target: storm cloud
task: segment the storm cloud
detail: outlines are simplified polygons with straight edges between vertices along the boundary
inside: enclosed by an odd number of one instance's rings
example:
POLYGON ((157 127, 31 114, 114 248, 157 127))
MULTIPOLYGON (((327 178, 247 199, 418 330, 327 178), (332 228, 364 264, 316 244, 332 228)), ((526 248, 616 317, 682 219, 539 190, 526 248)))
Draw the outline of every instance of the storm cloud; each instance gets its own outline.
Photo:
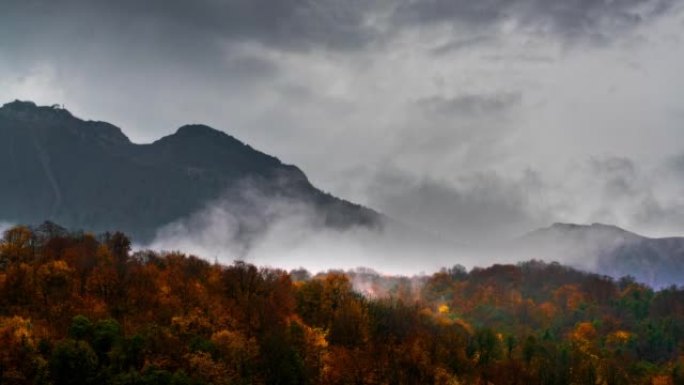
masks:
POLYGON ((684 15, 682 3, 675 0, 503 0, 481 1, 451 0, 228 0, 168 1, 0 0, 0 100, 27 99, 43 104, 59 103, 80 117, 114 122, 136 142, 150 142, 188 123, 204 123, 225 131, 259 149, 303 168, 314 184, 331 193, 379 209, 391 217, 457 241, 478 242, 515 236, 556 221, 612 223, 652 235, 672 235, 684 233, 683 169, 684 65, 684 15))
POLYGON ((497 28, 505 24, 517 29, 539 34, 553 34, 558 38, 567 40, 590 39, 597 41, 610 41, 618 34, 644 23, 671 10, 677 1, 672 0, 638 0, 616 1, 585 0, 575 1, 553 0, 499 0, 474 2, 465 0, 424 0, 424 1, 404 1, 396 8, 395 19, 410 25, 423 26, 427 24, 465 25, 471 29, 497 28))

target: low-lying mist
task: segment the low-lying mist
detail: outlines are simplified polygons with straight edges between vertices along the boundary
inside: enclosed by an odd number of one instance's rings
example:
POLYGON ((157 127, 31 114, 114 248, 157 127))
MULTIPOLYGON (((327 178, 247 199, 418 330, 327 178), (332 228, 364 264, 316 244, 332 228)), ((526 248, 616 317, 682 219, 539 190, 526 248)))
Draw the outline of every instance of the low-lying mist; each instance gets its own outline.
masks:
POLYGON ((13 225, 7 222, 1 222, 0 220, 0 234, 4 234, 5 231, 13 226, 13 225))
POLYGON ((157 250, 176 250, 225 263, 240 260, 259 265, 287 269, 304 268, 314 273, 331 269, 352 269, 358 267, 367 267, 386 274, 412 275, 422 273, 430 273, 444 267, 458 264, 469 267, 490 262, 468 253, 465 247, 409 227, 390 219, 384 220, 381 226, 371 227, 356 225, 342 228, 327 226, 325 222, 325 212, 301 200, 280 196, 267 196, 258 189, 245 186, 237 194, 231 194, 208 204, 198 212, 160 228, 154 240, 145 247, 157 250))
MULTIPOLYGON (((191 215, 159 228, 155 240, 144 246, 155 250, 178 251, 227 264, 239 259, 256 265, 290 270, 303 268, 314 274, 330 270, 353 271, 360 267, 371 269, 382 275, 414 277, 459 265, 467 269, 534 260, 559 263, 578 269, 619 278, 628 275, 653 287, 663 287, 682 283, 683 268, 681 262, 684 240, 673 238, 661 240, 643 237, 614 226, 597 224, 587 225, 557 224, 540 230, 520 229, 522 235, 513 239, 504 239, 482 244, 465 244, 441 237, 383 216, 380 226, 353 225, 339 226, 330 225, 329 212, 295 195, 276 194, 262 186, 245 183, 191 215)), ((354 284, 360 292, 378 293, 378 289, 368 290, 368 278, 354 284)))
POLYGON ((469 269, 476 266, 485 267, 495 263, 513 263, 533 258, 550 261, 556 261, 589 270, 596 265, 592 256, 573 253, 566 258, 547 248, 534 249, 512 250, 508 242, 475 246, 460 244, 386 218, 381 226, 373 227, 358 225, 343 228, 327 226, 325 222, 325 212, 302 200, 289 197, 268 195, 246 182, 240 189, 210 203, 194 214, 166 225, 159 229, 155 238, 150 244, 137 246, 157 250, 178 251, 225 263, 241 260, 258 265, 275 267, 290 270, 302 267, 313 273, 336 269, 346 270, 362 267, 373 269, 383 274, 412 276, 423 273, 429 274, 445 267, 460 265, 469 269))

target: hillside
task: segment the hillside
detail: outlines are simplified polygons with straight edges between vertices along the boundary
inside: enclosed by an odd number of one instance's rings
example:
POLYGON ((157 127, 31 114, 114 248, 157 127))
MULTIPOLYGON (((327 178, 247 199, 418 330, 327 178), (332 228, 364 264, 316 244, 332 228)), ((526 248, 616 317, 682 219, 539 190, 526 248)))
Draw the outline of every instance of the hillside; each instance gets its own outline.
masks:
POLYGON ((35 224, 51 220, 67 227, 92 231, 119 230, 127 232, 138 242, 150 241, 159 227, 189 215, 216 199, 228 199, 240 204, 243 197, 242 191, 245 184, 261 196, 284 199, 312 207, 321 218, 324 225, 343 228, 356 225, 375 226, 381 223, 381 217, 373 211, 334 197, 315 188, 300 169, 254 149, 221 131, 202 125, 185 125, 174 133, 149 144, 133 144, 119 128, 108 123, 81 120, 66 110, 56 107, 37 106, 30 102, 15 101, 0 107, 0 173, 3 177, 3 186, 0 190, 0 222, 35 224))
POLYGON ((617 278, 629 275, 634 277, 639 281, 657 287, 675 284, 684 284, 684 237, 651 238, 627 231, 615 226, 601 224, 583 225, 557 223, 549 227, 533 231, 514 241, 507 246, 508 251, 522 259, 536 258, 559 261, 617 278))
POLYGON ((178 253, 130 252, 130 241, 121 233, 97 237, 87 234, 71 234, 51 224, 32 230, 21 226, 8 231, 0 242, 0 384, 115 385, 346 384, 430 384, 443 385, 466 384, 684 384, 684 289, 671 288, 657 291, 629 279, 615 280, 553 263, 528 262, 473 269, 450 268, 428 276, 408 277, 384 276, 365 269, 348 272, 331 271, 313 276, 303 269, 289 272, 238 262, 227 266, 178 253))

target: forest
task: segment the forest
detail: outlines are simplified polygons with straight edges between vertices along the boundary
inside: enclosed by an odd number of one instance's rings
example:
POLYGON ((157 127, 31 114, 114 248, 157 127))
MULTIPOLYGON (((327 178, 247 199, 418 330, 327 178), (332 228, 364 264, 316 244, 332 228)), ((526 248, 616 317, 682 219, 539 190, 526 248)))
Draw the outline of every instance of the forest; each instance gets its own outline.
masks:
POLYGON ((467 270, 457 265, 427 276, 405 277, 384 276, 367 269, 311 274, 304 269, 289 272, 238 261, 228 266, 175 252, 131 251, 131 241, 122 233, 93 234, 67 231, 51 222, 35 227, 17 226, 6 231, 0 243, 0 384, 107 385, 147 384, 535 384, 684 384, 684 288, 672 287, 656 291, 627 276, 618 280, 575 270, 556 263, 532 261, 467 270))

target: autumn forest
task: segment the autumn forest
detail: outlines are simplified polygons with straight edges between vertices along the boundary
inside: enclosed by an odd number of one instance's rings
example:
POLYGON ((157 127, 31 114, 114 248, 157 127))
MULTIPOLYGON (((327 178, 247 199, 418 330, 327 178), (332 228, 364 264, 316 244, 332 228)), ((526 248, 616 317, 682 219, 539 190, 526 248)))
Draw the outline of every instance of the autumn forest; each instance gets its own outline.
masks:
POLYGON ((238 262, 227 266, 178 253, 132 252, 130 240, 122 233, 98 235, 71 233, 49 222, 37 228, 17 227, 7 230, 0 244, 0 384, 106 384, 600 384, 684 384, 684 288, 671 287, 658 292, 627 277, 618 280, 574 270, 558 264, 534 261, 466 270, 456 265, 429 276, 391 277, 363 269, 346 272, 331 271, 313 276, 305 270, 285 271, 238 262))

